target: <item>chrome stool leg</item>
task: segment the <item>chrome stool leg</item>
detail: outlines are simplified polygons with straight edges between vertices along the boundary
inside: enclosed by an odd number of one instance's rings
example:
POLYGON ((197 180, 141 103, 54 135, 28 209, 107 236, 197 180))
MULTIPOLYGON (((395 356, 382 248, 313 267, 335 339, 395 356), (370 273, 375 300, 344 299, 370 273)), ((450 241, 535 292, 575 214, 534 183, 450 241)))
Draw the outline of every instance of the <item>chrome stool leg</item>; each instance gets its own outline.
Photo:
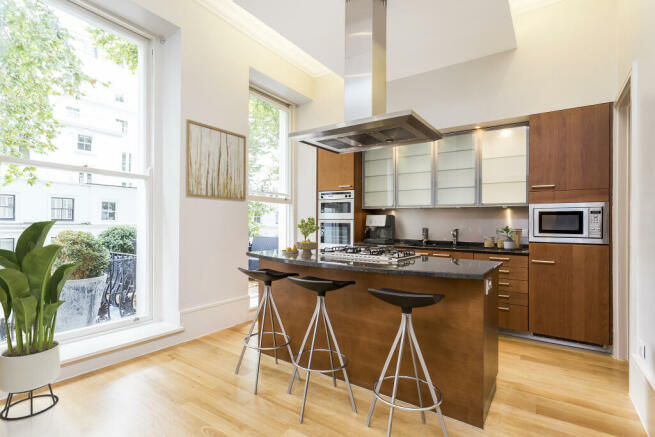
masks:
POLYGON ((380 398, 382 402, 390 406, 387 435, 389 437, 391 433, 394 408, 400 408, 406 410, 421 411, 423 424, 425 421, 424 411, 434 409, 438 416, 443 435, 448 436, 444 418, 440 408, 441 400, 441 395, 437 396, 435 387, 432 382, 414 331, 412 322, 411 313, 402 313, 401 324, 388 356, 383 367, 380 378, 373 385, 373 398, 367 419, 366 426, 370 426, 371 419, 377 399, 380 398), (408 379, 413 379, 416 381, 420 407, 405 407, 396 404, 397 383, 399 378, 408 379), (399 373, 405 338, 408 338, 414 369, 414 377, 402 376, 399 373), (390 402, 382 398, 379 394, 379 390, 384 379, 394 379, 393 388, 390 402), (420 382, 427 383, 433 403, 433 405, 424 408, 420 388, 420 382), (387 371, 391 360, 395 352, 399 342, 400 342, 397 361, 394 376, 385 377, 387 371), (423 372, 425 380, 419 379, 416 363, 416 356, 417 356, 423 372))
POLYGON ((342 370, 353 410, 356 414, 357 411, 352 391, 346 369, 347 362, 342 355, 325 306, 325 296, 318 296, 315 309, 297 355, 295 355, 294 362, 295 368, 290 380, 288 389, 288 393, 291 393, 295 377, 299 368, 306 370, 306 377, 300 416, 300 423, 303 423, 310 376, 312 372, 325 373, 332 373, 335 387, 336 385, 336 372, 342 370), (311 366, 315 350, 330 353, 331 369, 312 369, 311 366), (328 349, 322 349, 316 348, 316 343, 317 333, 319 328, 321 316, 323 316, 323 322, 326 333, 326 338, 328 345, 328 349), (310 348, 307 352, 309 353, 307 368, 300 365, 301 356, 305 352, 304 348, 307 342, 310 332, 312 333, 312 339, 310 348), (335 368, 332 356, 332 352, 336 352, 340 366, 335 368), (333 343, 335 350, 330 347, 333 343), (330 343, 330 336, 332 340, 330 343))
POLYGON ((257 394, 258 383, 262 350, 273 350, 277 364, 277 350, 286 346, 290 356, 290 360, 294 363, 293 353, 291 349, 289 336, 287 335, 280 316, 274 301, 270 285, 266 284, 264 288, 264 294, 258 306, 258 308, 250 327, 248 335, 242 340, 244 344, 234 373, 238 374, 241 366, 246 349, 250 347, 258 351, 257 366, 255 378, 254 394, 257 394), (274 346, 265 348, 262 347, 263 338, 264 334, 272 334, 274 346), (271 325, 271 331, 265 331, 266 316, 268 311, 271 325), (259 337, 257 346, 249 346, 250 339, 255 335, 259 337), (281 332, 276 332, 273 316, 273 312, 277 318, 281 332), (278 346, 276 336, 280 333, 284 339, 284 343, 278 346), (255 326, 258 322, 261 313, 261 322, 257 333, 253 334, 255 326))

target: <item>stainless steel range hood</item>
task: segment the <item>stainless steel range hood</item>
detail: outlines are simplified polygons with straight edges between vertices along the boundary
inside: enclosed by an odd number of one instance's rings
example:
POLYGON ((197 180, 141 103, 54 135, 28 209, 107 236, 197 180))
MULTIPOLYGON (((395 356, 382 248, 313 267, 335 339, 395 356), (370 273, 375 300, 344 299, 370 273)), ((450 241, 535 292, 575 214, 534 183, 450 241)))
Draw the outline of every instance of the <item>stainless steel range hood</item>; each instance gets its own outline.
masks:
POLYGON ((440 132, 411 110, 386 114, 386 0, 346 0, 345 25, 345 56, 344 86, 345 122, 292 133, 291 138, 306 144, 338 153, 350 153, 388 146, 413 144, 439 140, 442 136, 440 132))

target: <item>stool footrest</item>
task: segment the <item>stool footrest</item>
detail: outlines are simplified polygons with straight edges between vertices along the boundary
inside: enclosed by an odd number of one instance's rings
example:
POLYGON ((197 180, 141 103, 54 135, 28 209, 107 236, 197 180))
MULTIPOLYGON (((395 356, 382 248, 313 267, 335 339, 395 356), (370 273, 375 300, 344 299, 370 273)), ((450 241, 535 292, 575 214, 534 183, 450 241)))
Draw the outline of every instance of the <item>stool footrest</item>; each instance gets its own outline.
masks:
POLYGON ((335 350, 330 349, 318 348, 313 349, 314 355, 317 352, 327 352, 331 355, 341 356, 343 361, 343 365, 337 366, 333 368, 325 369, 308 368, 300 365, 300 363, 302 356, 310 351, 309 349, 305 349, 299 354, 295 355, 295 366, 300 369, 310 372, 321 373, 334 373, 343 369, 348 365, 349 361, 348 357, 346 355, 337 353, 335 350))
MULTIPOLYGON (((390 396, 380 394, 378 390, 382 380, 391 380, 395 378, 395 376, 387 376, 379 380, 375 381, 373 384, 372 390, 376 398, 386 405, 403 410, 410 411, 426 411, 433 410, 440 406, 443 400, 442 395, 438 387, 434 385, 432 385, 436 393, 438 400, 438 402, 429 406, 420 407, 414 406, 406 406, 395 404, 384 398, 388 397, 390 396)), ((400 375, 399 374, 398 379, 403 379, 417 381, 427 386, 431 385, 426 380, 412 376, 400 375)))
POLYGON ((255 332, 249 335, 244 337, 242 341, 245 347, 256 350, 267 351, 280 349, 285 347, 290 344, 290 337, 286 334, 281 332, 275 331, 264 331, 263 334, 269 334, 282 337, 284 339, 284 343, 278 344, 274 346, 266 347, 260 347, 257 345, 251 345, 250 340, 254 337, 259 337, 260 332, 255 332))

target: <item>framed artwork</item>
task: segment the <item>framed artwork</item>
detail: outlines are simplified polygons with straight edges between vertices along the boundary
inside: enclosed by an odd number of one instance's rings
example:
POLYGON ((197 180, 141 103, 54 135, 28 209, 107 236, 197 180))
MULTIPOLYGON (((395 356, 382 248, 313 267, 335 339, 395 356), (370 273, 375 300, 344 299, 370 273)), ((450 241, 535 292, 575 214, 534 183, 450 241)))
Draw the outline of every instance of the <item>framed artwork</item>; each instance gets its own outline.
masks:
POLYGON ((187 119, 187 196, 223 199, 244 200, 246 188, 246 137, 241 135, 196 122, 187 119))

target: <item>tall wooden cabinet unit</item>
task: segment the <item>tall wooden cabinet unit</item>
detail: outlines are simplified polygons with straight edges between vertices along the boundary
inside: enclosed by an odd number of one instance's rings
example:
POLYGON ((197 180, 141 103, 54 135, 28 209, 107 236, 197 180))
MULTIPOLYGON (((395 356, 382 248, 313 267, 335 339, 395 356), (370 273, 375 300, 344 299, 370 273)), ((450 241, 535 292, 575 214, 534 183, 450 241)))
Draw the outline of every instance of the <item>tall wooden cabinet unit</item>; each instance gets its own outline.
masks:
POLYGON ((529 286, 530 293, 529 308, 530 329, 533 333, 597 344, 610 345, 610 247, 605 245, 530 243, 529 286))
POLYGON ((592 201, 608 201, 610 188, 611 134, 611 103, 602 104, 531 115, 529 123, 530 127, 529 154, 529 203, 579 202, 592 201))
POLYGON ((317 191, 354 190, 356 183, 356 173, 361 172, 361 153, 336 154, 322 149, 317 149, 317 191))

